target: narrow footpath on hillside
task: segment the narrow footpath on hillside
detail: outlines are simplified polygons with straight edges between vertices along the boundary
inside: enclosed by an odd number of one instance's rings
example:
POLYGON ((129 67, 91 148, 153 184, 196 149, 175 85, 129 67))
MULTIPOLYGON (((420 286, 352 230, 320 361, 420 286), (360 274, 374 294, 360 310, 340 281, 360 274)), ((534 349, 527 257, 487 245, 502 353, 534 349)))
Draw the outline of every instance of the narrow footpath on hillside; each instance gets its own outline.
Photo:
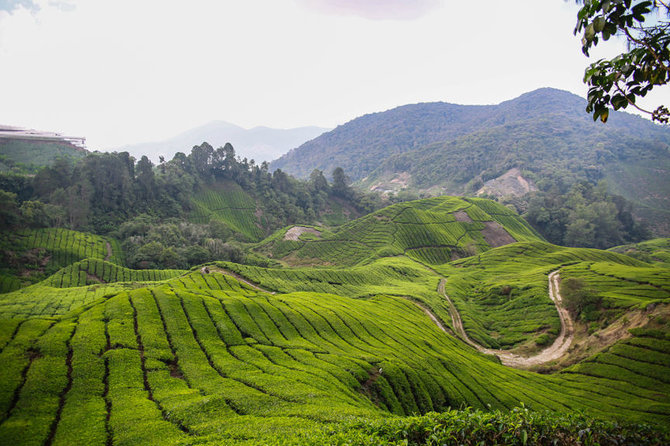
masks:
POLYGON ((462 321, 459 312, 445 291, 445 279, 441 279, 438 289, 439 293, 448 301, 449 311, 455 331, 464 341, 481 352, 497 356, 504 365, 517 368, 524 368, 545 363, 559 358, 566 353, 574 338, 574 329, 572 320, 562 303, 562 298, 559 291, 559 271, 554 271, 548 275, 548 288, 549 296, 556 306, 561 324, 561 330, 559 335, 555 340, 552 345, 529 357, 518 355, 505 350, 490 349, 482 346, 469 338, 463 327, 462 321))
POLYGON ((267 290, 259 286, 259 285, 248 280, 242 276, 229 270, 224 269, 216 266, 206 266, 201 269, 201 274, 210 274, 211 272, 215 272, 235 278, 237 280, 246 284, 255 290, 274 295, 277 292, 267 290))

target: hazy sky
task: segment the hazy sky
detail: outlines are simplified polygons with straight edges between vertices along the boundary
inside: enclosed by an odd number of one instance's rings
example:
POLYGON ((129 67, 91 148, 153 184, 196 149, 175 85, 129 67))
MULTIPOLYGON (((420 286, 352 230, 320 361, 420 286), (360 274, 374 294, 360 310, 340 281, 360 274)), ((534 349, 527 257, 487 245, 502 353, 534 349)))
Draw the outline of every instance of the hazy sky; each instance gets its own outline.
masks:
MULTIPOLYGON (((585 95, 586 87, 580 82, 588 60, 581 54, 579 40, 572 35, 577 8, 573 0, 481 0, 474 2, 447 0, 195 0, 0 0, 0 123, 87 136, 89 149, 108 149, 128 143, 164 139, 189 128, 214 120, 224 120, 246 127, 261 125, 283 128, 311 125, 334 127, 360 115, 414 102, 443 101, 467 104, 493 104, 545 85, 585 95)), ((600 57, 622 50, 621 42, 610 43, 593 56, 600 57)))

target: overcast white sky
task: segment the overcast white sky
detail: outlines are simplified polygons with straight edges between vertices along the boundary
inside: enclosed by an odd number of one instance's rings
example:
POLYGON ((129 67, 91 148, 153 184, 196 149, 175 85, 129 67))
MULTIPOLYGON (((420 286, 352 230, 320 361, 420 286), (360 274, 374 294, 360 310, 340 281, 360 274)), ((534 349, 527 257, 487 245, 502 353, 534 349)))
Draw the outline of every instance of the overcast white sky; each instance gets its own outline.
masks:
MULTIPOLYGON (((461 0, 193 0, 0 0, 0 123, 87 137, 89 149, 108 149, 130 143, 162 139, 213 120, 224 120, 246 127, 261 125, 283 128, 311 125, 333 127, 363 114, 414 102, 443 101, 465 104, 493 104, 543 86, 565 89, 585 97, 586 87, 580 82, 588 60, 581 54, 579 40, 572 35, 577 8, 573 0, 479 0, 475 3, 461 0)), ((609 43, 594 56, 613 54, 621 49, 620 43, 609 43)), ((665 90, 651 100, 667 100, 665 90)))

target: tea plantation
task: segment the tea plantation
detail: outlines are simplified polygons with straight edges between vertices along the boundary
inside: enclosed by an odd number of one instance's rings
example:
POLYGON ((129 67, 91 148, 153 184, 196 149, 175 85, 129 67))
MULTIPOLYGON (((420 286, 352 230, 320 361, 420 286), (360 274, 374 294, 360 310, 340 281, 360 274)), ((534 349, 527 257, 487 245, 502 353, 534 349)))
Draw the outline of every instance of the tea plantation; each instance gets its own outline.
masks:
POLYGON ((270 268, 219 261, 191 270, 128 270, 102 252, 82 258, 72 255, 68 264, 38 283, 0 296, 0 444, 33 445, 344 444, 668 444, 670 409, 670 271, 662 262, 651 263, 616 252, 560 247, 546 243, 520 218, 500 205, 485 200, 444 197, 394 205, 337 228, 285 241, 285 229, 251 247, 286 264, 270 268), (555 305, 548 295, 548 274, 559 270, 563 300, 576 326, 573 347, 600 343, 598 351, 567 364, 548 364, 541 372, 504 366, 496 356, 483 354, 462 340, 451 315, 459 314, 468 337, 482 346, 533 355, 552 343, 562 329, 555 305), (592 308, 572 308, 576 294, 588 296, 592 308))

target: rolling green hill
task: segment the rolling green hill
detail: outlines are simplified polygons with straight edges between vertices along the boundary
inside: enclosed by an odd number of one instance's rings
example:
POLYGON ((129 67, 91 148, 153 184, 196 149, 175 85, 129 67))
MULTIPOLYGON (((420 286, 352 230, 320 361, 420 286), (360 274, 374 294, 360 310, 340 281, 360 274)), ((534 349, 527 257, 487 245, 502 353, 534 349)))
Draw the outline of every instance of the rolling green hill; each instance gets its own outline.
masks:
POLYGON ((379 294, 362 300, 316 292, 268 294, 215 271, 209 274, 195 273, 160 284, 100 297, 54 319, 25 313, 20 320, 4 320, 1 337, 0 438, 4 443, 103 444, 264 443, 311 433, 352 420, 367 421, 468 405, 483 410, 508 410, 522 403, 536 410, 567 411, 581 410, 591 415, 664 424, 670 416, 667 376, 670 347, 658 331, 640 331, 610 353, 597 356, 562 373, 548 376, 508 368, 478 353, 440 329, 410 300, 379 294))
POLYGON ((341 226, 334 232, 314 230, 293 238, 287 235, 287 229, 280 231, 257 245, 256 250, 293 265, 353 265, 376 258, 403 254, 429 264, 438 264, 516 241, 541 240, 540 236, 525 222, 509 209, 490 200, 449 197, 438 197, 393 205, 341 226))
POLYGON ((524 443, 554 440, 571 445, 589 429, 589 444, 617 441, 640 444, 664 444, 670 437, 664 429, 670 420, 670 273, 664 263, 651 263, 616 252, 556 246, 545 242, 518 216, 498 203, 483 199, 441 197, 397 204, 350 222, 333 231, 317 226, 291 226, 250 247, 298 267, 266 267, 214 261, 190 270, 131 270, 101 258, 95 240, 89 240, 93 255, 78 260, 74 246, 85 236, 60 232, 68 242, 59 244, 72 262, 38 284, 0 295, 0 444, 96 445, 193 444, 434 444, 459 438, 524 443), (570 338, 570 349, 533 367, 510 366, 502 359, 510 354, 533 358, 562 336, 570 338), (558 274, 563 303, 570 312, 571 330, 566 334, 551 296, 550 274, 558 274), (586 295, 589 307, 573 306, 586 295), (506 349, 482 352, 477 346, 506 349))

